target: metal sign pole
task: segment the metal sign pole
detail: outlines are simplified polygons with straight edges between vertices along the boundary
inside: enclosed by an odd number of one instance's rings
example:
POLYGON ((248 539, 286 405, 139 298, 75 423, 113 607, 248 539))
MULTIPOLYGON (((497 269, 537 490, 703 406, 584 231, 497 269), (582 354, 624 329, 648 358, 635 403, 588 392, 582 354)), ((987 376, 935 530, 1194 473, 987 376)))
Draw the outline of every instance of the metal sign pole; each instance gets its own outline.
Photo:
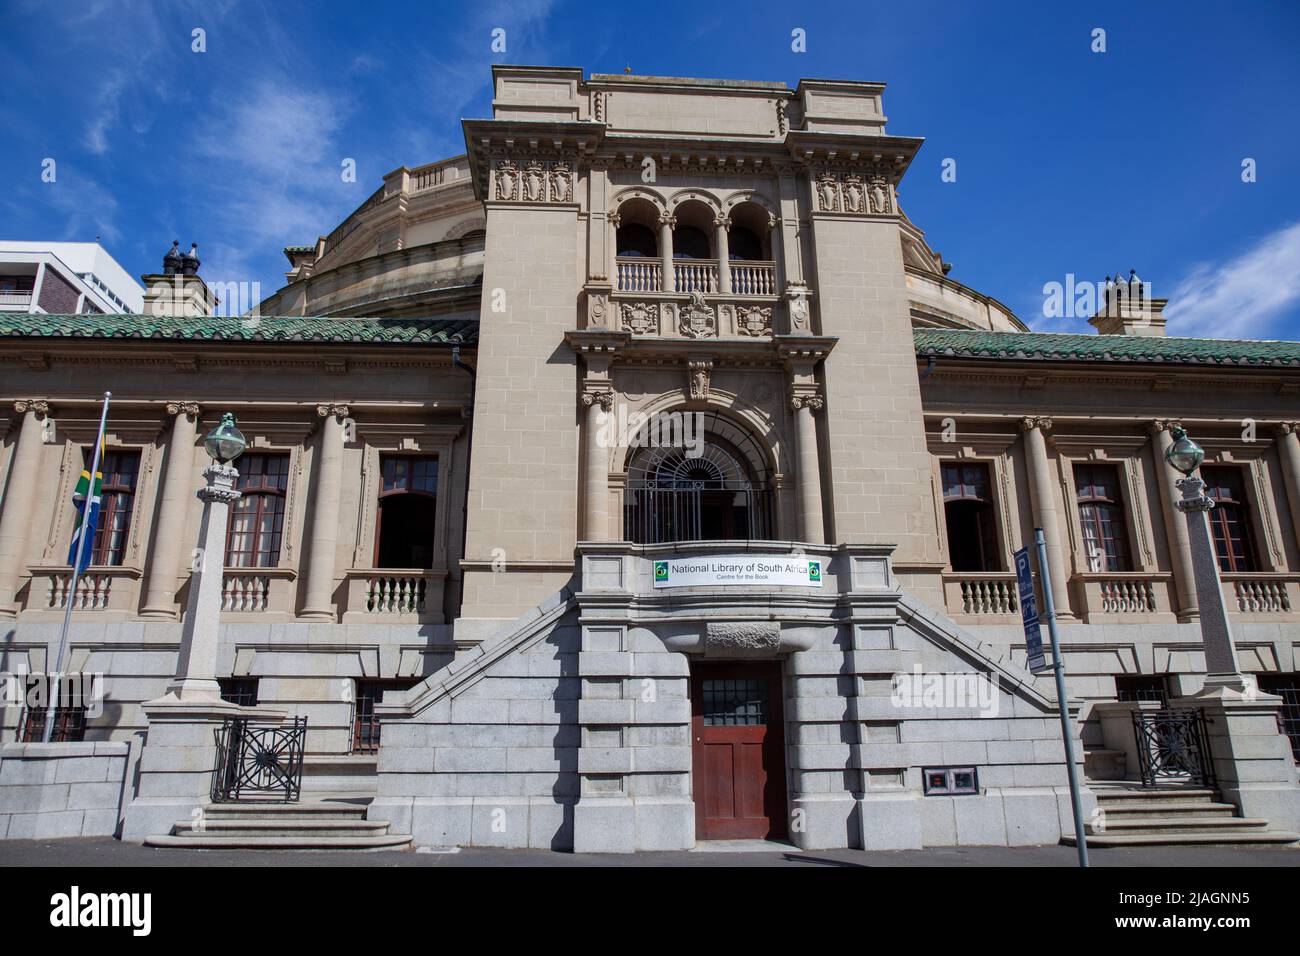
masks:
POLYGON ((1080 867, 1087 868, 1089 864, 1080 793, 1064 677, 1064 664, 1061 656, 1044 534, 1042 528, 1035 528, 1035 540, 1045 609, 1053 658, 1053 665, 1062 730, 1065 758, 1072 806, 1079 863, 1080 867))
POLYGON ((88 520, 92 503, 95 496, 95 479, 98 471, 111 392, 105 391, 99 427, 97 432, 90 471, 90 479, 82 511, 81 532, 83 539, 78 541, 73 563, 70 587, 66 595, 66 605, 54 670, 46 675, 52 682, 54 690, 53 698, 47 701, 47 710, 42 739, 46 744, 51 741, 59 698, 58 688, 80 576, 81 555, 85 546, 84 537, 88 530, 88 520))

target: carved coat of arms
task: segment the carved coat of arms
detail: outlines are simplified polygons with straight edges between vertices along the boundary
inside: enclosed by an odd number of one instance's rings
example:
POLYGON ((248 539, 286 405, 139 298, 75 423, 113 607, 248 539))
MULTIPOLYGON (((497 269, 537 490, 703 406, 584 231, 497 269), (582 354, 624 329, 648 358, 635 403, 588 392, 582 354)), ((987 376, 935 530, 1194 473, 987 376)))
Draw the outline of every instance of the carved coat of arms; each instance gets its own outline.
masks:
POLYGON ((696 291, 691 294, 690 303, 681 310, 680 327, 681 334, 692 338, 717 337, 717 318, 715 309, 707 305, 701 292, 696 291))

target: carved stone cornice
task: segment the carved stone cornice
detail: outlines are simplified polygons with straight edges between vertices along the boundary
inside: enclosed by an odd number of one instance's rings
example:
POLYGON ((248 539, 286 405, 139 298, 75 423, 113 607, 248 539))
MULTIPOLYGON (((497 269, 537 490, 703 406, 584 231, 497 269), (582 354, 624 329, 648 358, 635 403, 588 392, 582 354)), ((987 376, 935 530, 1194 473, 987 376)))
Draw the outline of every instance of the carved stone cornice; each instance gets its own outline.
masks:
POLYGON ((15 411, 21 414, 31 411, 38 415, 47 415, 50 411, 49 405, 46 401, 37 399, 21 399, 15 401, 13 406, 15 411))
POLYGON ((1026 432, 1036 429, 1043 431, 1048 431, 1052 429, 1053 423, 1051 417, 1036 417, 1028 416, 1021 419, 1020 424, 1021 431, 1026 432))

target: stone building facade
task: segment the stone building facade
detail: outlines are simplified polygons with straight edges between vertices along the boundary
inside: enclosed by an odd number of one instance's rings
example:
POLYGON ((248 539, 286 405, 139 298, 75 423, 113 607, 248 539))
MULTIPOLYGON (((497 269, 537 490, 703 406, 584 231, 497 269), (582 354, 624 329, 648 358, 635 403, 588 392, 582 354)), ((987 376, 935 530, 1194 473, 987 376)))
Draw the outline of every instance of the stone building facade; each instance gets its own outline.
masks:
MULTIPOLYGON (((0 461, 0 662, 7 673, 46 671, 68 600, 75 602, 69 669, 106 674, 105 706, 84 726, 84 741, 147 741, 145 703, 161 695, 173 675, 201 507, 202 435, 230 410, 249 440, 224 566, 218 670, 229 700, 308 717, 307 795, 352 794, 421 845, 478 844, 593 850, 673 849, 724 836, 787 837, 802 847, 1045 843, 1073 833, 1051 677, 1029 673, 1011 556, 1044 529, 1082 769, 1093 783, 1134 777, 1133 746, 1114 714, 1196 694, 1205 674, 1190 548, 1163 453, 1178 422, 1207 448, 1205 473, 1218 500, 1220 562, 1242 670, 1259 676, 1260 712, 1295 721, 1300 667, 1300 345, 1165 338, 1161 299, 1098 316, 1099 335, 1036 334, 999 302, 957 281, 899 206, 899 187, 922 141, 885 132, 882 84, 816 80, 785 84, 601 75, 557 68, 495 67, 492 119, 464 121, 466 156, 396 172, 353 215, 313 245, 288 247, 287 285, 242 319, 192 314, 202 288, 130 316, 0 315, 0 394, 9 409, 0 461), (68 595, 71 492, 93 439, 102 389, 114 390, 107 444, 115 520, 79 593, 68 595), (711 565, 774 567, 793 560, 813 576, 803 583, 724 580, 674 586, 675 569, 711 565), (921 687, 976 689, 976 698, 926 697, 921 687)), ((1283 830, 1300 827, 1288 738, 1269 729, 1220 781, 1222 796, 1283 830)), ((23 709, 5 708, 4 741, 24 736, 23 709)))

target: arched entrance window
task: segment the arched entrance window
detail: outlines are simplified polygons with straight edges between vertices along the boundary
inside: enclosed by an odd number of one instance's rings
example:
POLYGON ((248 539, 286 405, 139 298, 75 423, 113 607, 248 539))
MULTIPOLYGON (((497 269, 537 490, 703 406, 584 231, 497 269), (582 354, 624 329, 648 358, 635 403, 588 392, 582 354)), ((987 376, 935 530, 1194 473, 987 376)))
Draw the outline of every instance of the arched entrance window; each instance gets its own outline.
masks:
POLYGON ((432 567, 437 487, 437 458, 393 457, 382 458, 382 485, 378 504, 377 537, 375 551, 375 567, 391 569, 427 569, 432 567))
POLYGON ((693 439, 668 446, 636 449, 629 463, 624 518, 624 538, 640 544, 678 541, 763 539, 772 537, 772 494, 762 451, 754 439, 731 422, 713 413, 677 412, 671 415, 680 416, 684 430, 661 429, 661 436, 667 432, 693 439))

